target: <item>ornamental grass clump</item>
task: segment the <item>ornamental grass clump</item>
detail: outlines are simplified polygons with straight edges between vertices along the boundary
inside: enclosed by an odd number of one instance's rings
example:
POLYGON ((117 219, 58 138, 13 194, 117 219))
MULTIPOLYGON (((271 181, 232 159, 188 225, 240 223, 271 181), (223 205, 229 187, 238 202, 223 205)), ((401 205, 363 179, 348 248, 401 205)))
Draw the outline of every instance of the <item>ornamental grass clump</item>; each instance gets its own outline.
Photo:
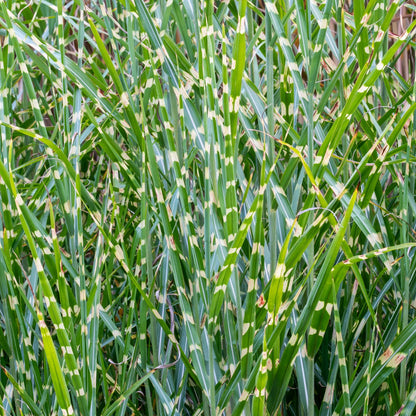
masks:
POLYGON ((0 361, 0 414, 5 415, 330 415, 413 415, 416 403, 415 349, 416 345, 415 165, 416 113, 415 61, 416 7, 413 2, 378 0, 331 1, 170 1, 118 0, 64 2, 5 0, 0 3, 0 361))

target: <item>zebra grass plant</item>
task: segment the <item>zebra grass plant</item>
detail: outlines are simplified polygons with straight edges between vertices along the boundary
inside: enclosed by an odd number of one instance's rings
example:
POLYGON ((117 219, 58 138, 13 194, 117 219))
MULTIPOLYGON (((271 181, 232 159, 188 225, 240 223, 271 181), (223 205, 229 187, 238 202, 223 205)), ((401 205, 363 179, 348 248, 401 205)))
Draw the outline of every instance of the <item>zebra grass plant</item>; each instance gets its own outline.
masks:
POLYGON ((277 1, 115 0, 65 2, 3 0, 0 4, 0 218, 2 229, 0 236, 0 415, 321 415, 411 415, 415 413, 416 283, 415 178, 416 98, 414 54, 416 27, 414 3, 395 0, 345 1, 281 0, 277 1))

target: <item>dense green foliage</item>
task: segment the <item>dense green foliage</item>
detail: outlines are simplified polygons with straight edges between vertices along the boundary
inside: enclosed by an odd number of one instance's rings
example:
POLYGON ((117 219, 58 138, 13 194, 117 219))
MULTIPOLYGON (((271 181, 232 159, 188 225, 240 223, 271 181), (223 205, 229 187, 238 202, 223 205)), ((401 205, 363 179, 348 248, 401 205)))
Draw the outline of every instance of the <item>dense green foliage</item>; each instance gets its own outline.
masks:
POLYGON ((412 415, 416 405, 416 303, 416 212, 415 189, 416 89, 413 85, 416 20, 407 18, 416 8, 403 1, 375 0, 334 1, 290 0, 269 1, 123 0, 27 1, 0 0, 0 361, 0 415, 276 415, 412 415))

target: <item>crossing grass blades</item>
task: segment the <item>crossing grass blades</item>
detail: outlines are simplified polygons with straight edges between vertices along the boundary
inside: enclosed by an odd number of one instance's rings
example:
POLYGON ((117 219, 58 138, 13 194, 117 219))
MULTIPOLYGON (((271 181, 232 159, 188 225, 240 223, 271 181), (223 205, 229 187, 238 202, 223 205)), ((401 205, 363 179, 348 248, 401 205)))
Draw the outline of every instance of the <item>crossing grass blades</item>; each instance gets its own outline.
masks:
POLYGON ((270 1, 122 0, 58 2, 6 0, 0 2, 0 224, 0 414, 5 415, 336 415, 413 415, 416 403, 415 349, 416 345, 415 165, 416 113, 415 58, 416 8, 413 2, 378 0, 333 1, 289 0, 270 1))

